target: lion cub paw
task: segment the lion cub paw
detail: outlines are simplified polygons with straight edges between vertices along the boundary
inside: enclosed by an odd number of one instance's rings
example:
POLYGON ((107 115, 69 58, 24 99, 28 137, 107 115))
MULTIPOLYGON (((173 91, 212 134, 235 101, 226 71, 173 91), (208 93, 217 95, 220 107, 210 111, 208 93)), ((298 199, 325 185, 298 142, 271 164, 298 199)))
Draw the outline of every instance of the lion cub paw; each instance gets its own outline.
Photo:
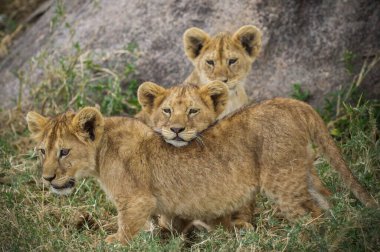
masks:
POLYGON ((253 225, 251 223, 241 220, 236 220, 232 222, 232 224, 235 228, 244 230, 249 231, 253 231, 254 229, 253 225))
POLYGON ((121 242, 120 241, 118 233, 114 233, 116 234, 108 235, 107 238, 105 240, 106 243, 109 244, 121 242))

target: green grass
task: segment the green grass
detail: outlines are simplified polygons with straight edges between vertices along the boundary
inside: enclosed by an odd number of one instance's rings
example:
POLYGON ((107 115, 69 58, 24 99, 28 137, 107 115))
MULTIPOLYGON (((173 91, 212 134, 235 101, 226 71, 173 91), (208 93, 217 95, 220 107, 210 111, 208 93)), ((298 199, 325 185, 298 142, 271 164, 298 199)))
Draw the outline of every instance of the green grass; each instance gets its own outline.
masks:
MULTIPOLYGON (((313 220, 306 218, 292 224, 279 217, 278 209, 262 195, 258 196, 254 221, 255 231, 237 231, 229 233, 221 229, 208 233, 202 231, 196 232, 190 241, 176 234, 161 234, 158 229, 152 233, 143 231, 128 246, 114 245, 107 245, 104 241, 107 235, 116 232, 116 210, 94 179, 83 180, 72 195, 60 197, 52 194, 42 185, 40 167, 27 134, 24 116, 19 109, 1 112, 0 129, 0 251, 7 251, 205 251, 377 251, 380 246, 379 228, 380 224, 380 210, 364 208, 342 183, 338 176, 324 160, 320 159, 316 164, 319 174, 327 188, 334 192, 330 199, 332 210, 323 218, 313 220)), ((120 65, 110 65, 75 44, 71 54, 56 61, 43 54, 33 60, 34 68, 43 72, 42 80, 33 89, 33 108, 46 114, 61 112, 69 108, 75 109, 87 105, 98 105, 105 114, 135 113, 138 109, 136 105, 136 82, 131 77, 135 71, 133 61, 118 61, 120 65)), ((358 93, 357 82, 358 78, 354 77, 353 85, 349 88, 333 94, 327 99, 325 105, 320 111, 351 169, 359 180, 378 201, 380 198, 380 142, 379 131, 380 119, 379 100, 366 100, 358 93)), ((127 56, 134 53, 135 45, 128 45, 122 53, 127 56)), ((299 87, 298 98, 305 98, 306 92, 299 87)), ((29 83, 28 77, 24 72, 22 81, 29 83)))
POLYGON ((305 91, 301 88, 301 84, 299 83, 294 83, 292 87, 292 92, 291 96, 292 98, 307 102, 310 98, 311 96, 309 91, 305 91))

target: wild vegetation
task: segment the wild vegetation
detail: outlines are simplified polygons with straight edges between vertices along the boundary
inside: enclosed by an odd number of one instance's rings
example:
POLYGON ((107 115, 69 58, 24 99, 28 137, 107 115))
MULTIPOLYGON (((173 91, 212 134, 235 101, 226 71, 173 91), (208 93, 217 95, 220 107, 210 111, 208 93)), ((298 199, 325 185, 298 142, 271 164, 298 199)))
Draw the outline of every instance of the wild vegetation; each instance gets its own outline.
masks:
MULTIPOLYGON (((76 41, 71 52, 59 58, 52 58, 46 51, 31 60, 31 71, 40 71, 42 75, 39 82, 33 86, 28 72, 18 72, 21 84, 18 106, 12 110, 0 110, 0 251, 168 251, 273 251, 377 251, 380 246, 379 228, 380 224, 380 209, 369 209, 360 204, 342 183, 338 176, 321 157, 315 165, 324 183, 333 193, 330 199, 332 208, 326 216, 316 219, 305 218, 296 223, 291 223, 279 217, 277 208, 261 195, 257 200, 257 207, 254 218, 255 231, 237 230, 231 233, 219 229, 210 233, 200 230, 195 232, 189 241, 177 234, 163 234, 157 228, 152 232, 143 232, 127 246, 116 245, 108 245, 103 241, 107 235, 116 231, 116 210, 94 179, 82 180, 73 195, 60 197, 52 194, 41 182, 41 171, 30 140, 24 117, 26 112, 33 109, 46 115, 52 115, 71 108, 75 110, 86 105, 98 106, 105 115, 135 114, 139 109, 136 98, 137 81, 133 79, 135 70, 134 61, 138 55, 137 45, 129 44, 121 50, 110 52, 106 55, 98 55, 82 48, 76 41), (27 102, 22 100, 22 87, 32 86, 31 92, 33 100, 27 102)), ((351 169, 359 180, 378 201, 380 200, 380 139, 379 135, 380 115, 380 101, 365 99, 359 89, 367 74, 375 64, 379 64, 380 55, 367 59, 358 73, 353 72, 352 62, 355 58, 353 53, 349 52, 342 56, 348 73, 354 79, 347 87, 329 95, 320 111, 337 143, 340 147, 351 169)), ((294 84, 294 92, 289 96, 306 101, 310 98, 310 93, 302 88, 302 83, 294 84)), ((52 29, 62 19, 63 11, 58 9, 56 18, 52 20, 52 29)))

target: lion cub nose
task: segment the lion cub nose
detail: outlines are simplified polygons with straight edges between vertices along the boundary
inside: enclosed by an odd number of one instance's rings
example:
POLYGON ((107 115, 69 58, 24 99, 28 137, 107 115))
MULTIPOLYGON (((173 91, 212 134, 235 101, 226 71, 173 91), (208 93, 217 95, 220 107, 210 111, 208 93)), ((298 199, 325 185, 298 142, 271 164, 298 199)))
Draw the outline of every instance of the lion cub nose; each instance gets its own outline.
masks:
POLYGON ((51 182, 53 180, 55 180, 53 179, 57 176, 55 175, 53 176, 47 177, 43 177, 46 181, 51 182))
POLYGON ((226 83, 228 82, 228 77, 220 77, 216 79, 216 80, 226 83))
POLYGON ((183 128, 175 128, 174 127, 170 128, 171 131, 178 134, 178 133, 183 132, 185 128, 181 127, 183 128))

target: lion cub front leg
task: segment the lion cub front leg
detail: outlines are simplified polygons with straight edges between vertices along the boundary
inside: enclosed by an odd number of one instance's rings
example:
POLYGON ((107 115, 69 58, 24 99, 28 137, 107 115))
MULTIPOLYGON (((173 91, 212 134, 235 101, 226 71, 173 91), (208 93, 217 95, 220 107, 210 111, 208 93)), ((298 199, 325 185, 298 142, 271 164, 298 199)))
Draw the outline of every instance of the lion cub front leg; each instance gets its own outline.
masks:
POLYGON ((137 233, 143 229, 145 224, 148 219, 153 213, 156 207, 156 202, 155 198, 151 195, 142 195, 136 193, 133 197, 129 198, 120 199, 116 199, 115 201, 118 213, 118 229, 117 233, 108 236, 105 241, 109 243, 119 242, 123 244, 127 244, 137 233))
POLYGON ((252 220, 254 212, 255 206, 255 199, 252 200, 252 201, 245 205, 237 211, 232 214, 232 225, 237 228, 240 229, 249 230, 253 230, 252 220))

